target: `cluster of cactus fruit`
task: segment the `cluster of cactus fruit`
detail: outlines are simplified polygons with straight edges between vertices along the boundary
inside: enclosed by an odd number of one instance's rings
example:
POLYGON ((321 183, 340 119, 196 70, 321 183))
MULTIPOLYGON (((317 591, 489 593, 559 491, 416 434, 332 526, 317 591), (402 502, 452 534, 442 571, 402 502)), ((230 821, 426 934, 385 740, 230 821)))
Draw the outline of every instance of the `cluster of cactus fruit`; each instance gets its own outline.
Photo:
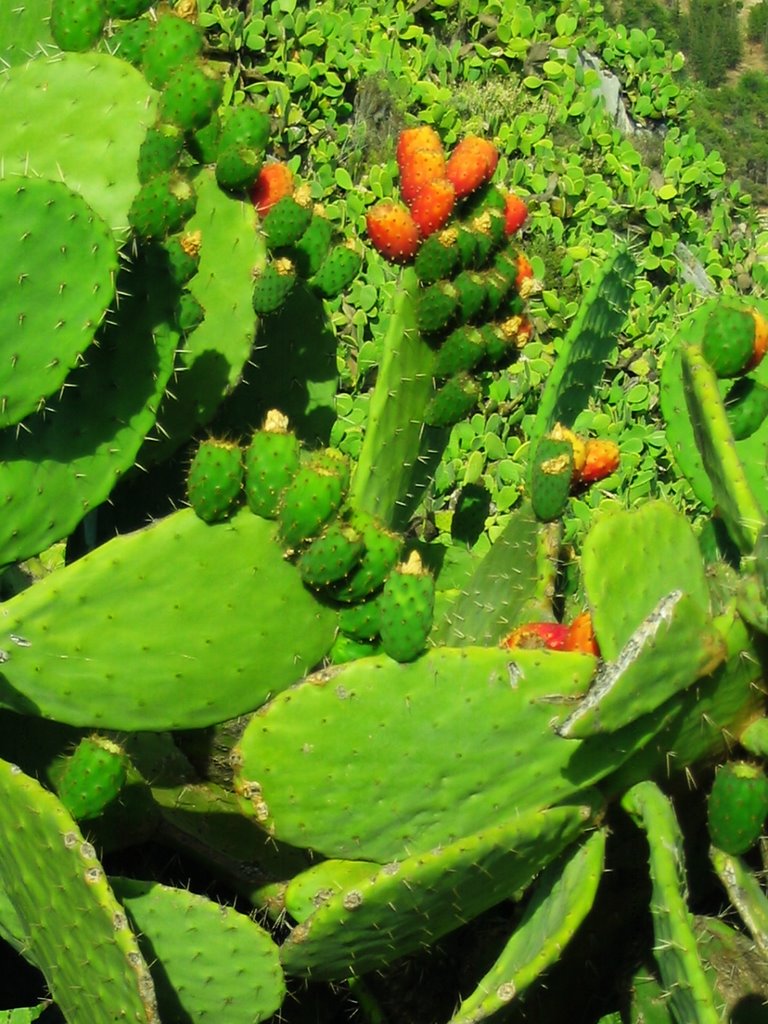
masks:
POLYGON ((397 564, 406 539, 370 514, 357 510, 348 502, 350 467, 348 458, 334 448, 305 453, 282 412, 270 410, 262 427, 253 433, 247 446, 211 439, 201 442, 192 461, 187 482, 189 503, 200 518, 209 524, 229 518, 243 500, 253 514, 277 522, 277 538, 306 586, 339 609, 339 636, 329 652, 330 661, 338 663, 381 651, 399 661, 409 661, 422 653, 433 624, 434 584, 432 574, 423 567, 415 550, 405 562, 397 564))
MULTIPOLYGON (((67 1024, 212 1020, 253 1024, 304 998, 303 979, 348 990, 371 1021, 384 1020, 387 965, 428 951, 462 925, 465 947, 485 910, 511 904, 503 947, 421 1018, 475 1024, 524 1004, 593 914, 604 876, 621 874, 612 827, 623 815, 639 826, 629 860, 650 856, 653 976, 632 982, 632 1010, 604 1017, 605 1024, 652 1018, 666 1024, 717 1024, 736 997, 768 994, 765 967, 729 994, 713 967, 751 944, 768 957, 768 900, 757 863, 768 803, 764 636, 768 631, 767 360, 766 304, 711 298, 668 339, 661 398, 672 454, 711 518, 700 534, 664 500, 597 514, 576 558, 561 542, 570 496, 618 469, 618 446, 574 431, 622 330, 637 270, 631 253, 618 245, 563 340, 528 437, 529 485, 496 541, 471 547, 418 540, 407 524, 423 490, 420 467, 478 400, 477 374, 525 356, 532 271, 517 242, 527 207, 492 182, 500 155, 491 141, 468 136, 447 157, 433 128, 406 129, 395 144, 402 202, 387 199, 368 210, 369 241, 400 273, 359 456, 353 460, 319 439, 300 406, 286 416, 277 380, 250 381, 258 409, 237 402, 239 382, 283 338, 280 317, 295 310, 306 328, 361 270, 362 242, 338 239, 285 165, 268 157, 269 117, 249 103, 228 108, 189 3, 156 14, 141 0, 51 0, 50 31, 63 53, 12 67, 0 76, 0 101, 29 115, 6 130, 0 197, 3 379, 0 383, 2 630, 0 637, 0 936, 39 971, 67 1024), (696 774, 711 793, 699 809, 712 843, 707 859, 739 917, 702 925, 690 913, 675 780, 696 774), (187 890, 183 879, 123 877, 132 842, 199 864, 238 896, 237 910, 187 890), (146 468, 168 483, 168 506, 157 516, 140 487, 146 468), (86 542, 109 507, 125 517, 113 538, 86 542), (186 492, 169 481, 186 464, 186 492)), ((315 363, 301 353, 284 376, 314 384, 315 363)))

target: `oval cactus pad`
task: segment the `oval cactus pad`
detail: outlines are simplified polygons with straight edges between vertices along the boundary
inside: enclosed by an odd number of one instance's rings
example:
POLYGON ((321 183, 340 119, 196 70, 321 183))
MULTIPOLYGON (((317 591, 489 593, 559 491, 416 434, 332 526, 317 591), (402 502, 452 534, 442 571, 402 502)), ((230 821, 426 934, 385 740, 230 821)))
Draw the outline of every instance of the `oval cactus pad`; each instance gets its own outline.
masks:
POLYGON ((114 295, 114 283, 118 265, 117 246, 108 227, 83 199, 63 184, 42 179, 10 178, 0 181, 0 292, 3 296, 0 313, 0 427, 11 425, 44 405, 45 399, 58 390, 83 351, 88 347, 114 295))

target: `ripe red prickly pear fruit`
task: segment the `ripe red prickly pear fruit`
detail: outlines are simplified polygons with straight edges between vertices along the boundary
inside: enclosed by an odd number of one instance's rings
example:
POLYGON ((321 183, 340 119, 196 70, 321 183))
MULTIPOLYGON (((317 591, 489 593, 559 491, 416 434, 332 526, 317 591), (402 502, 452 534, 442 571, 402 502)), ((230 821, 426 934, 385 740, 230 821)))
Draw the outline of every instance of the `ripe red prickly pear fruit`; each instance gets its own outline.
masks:
POLYGON ((277 162, 269 162, 262 167, 250 191, 251 199, 259 215, 264 216, 275 203, 285 196, 293 194, 294 186, 294 179, 290 168, 285 164, 277 162))
POLYGON ((410 263, 415 257, 421 241, 418 227, 407 207, 390 200, 383 200, 373 206, 367 213, 366 222, 368 233, 374 248, 387 259, 395 263, 410 263))
POLYGON ((491 178, 496 168, 499 157, 498 151, 491 141, 475 136, 467 136, 458 143, 448 159, 446 166, 446 176, 453 184, 459 199, 470 194, 491 178))
POLYGON ((768 322, 757 309, 750 310, 755 322, 755 332, 753 344, 753 354, 746 368, 747 373, 754 370, 762 360, 768 350, 768 322))
POLYGON ((426 238, 446 225, 450 218, 454 208, 455 200, 455 191, 453 185, 445 178, 424 185, 411 204, 411 216, 416 223, 422 238, 426 238))
POLYGON ((601 480, 613 473, 619 466, 620 458, 618 445, 614 441, 598 439, 591 439, 586 442, 586 448, 584 465, 578 475, 578 483, 587 484, 601 480))
POLYGON ((508 236, 518 232, 527 219, 528 209, 524 201, 519 197, 509 192, 505 197, 505 231, 508 236))
POLYGON ((400 192, 404 201, 411 206, 421 190, 431 183, 444 178, 446 162, 442 152, 430 149, 421 149, 409 152, 400 167, 400 192))
POLYGON ((570 634, 570 627, 564 624, 540 622, 525 624, 515 628, 501 640, 500 647, 507 649, 521 648, 546 649, 560 651, 569 650, 567 646, 570 634))

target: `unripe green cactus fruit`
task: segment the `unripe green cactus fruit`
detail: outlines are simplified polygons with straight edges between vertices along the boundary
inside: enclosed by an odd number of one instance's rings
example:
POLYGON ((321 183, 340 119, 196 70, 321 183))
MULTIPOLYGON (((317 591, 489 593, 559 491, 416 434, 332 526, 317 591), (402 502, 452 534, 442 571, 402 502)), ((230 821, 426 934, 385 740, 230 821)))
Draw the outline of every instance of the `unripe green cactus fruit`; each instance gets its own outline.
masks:
POLYGON ((272 206, 263 219, 262 228, 268 248, 274 249, 292 245, 297 242, 308 228, 312 217, 312 212, 310 208, 297 201, 293 196, 284 196, 272 206))
POLYGON ((459 235, 455 228, 449 227, 428 237, 421 246, 414 261, 414 269, 420 281, 425 284, 432 284, 442 278, 449 277, 458 265, 460 258, 460 253, 457 240, 459 235))
POLYGON ((718 377, 724 378, 733 377, 745 371, 753 355, 755 332, 755 320, 749 310, 722 303, 713 310, 707 321, 701 346, 703 355, 718 377))
POLYGON ((726 396, 724 402, 726 414, 734 439, 738 441, 746 439, 756 432, 768 416, 768 388, 751 377, 743 377, 736 381, 726 396))
POLYGON ((297 567, 304 582, 314 588, 326 587, 346 577, 358 562, 364 548, 363 537, 351 526, 338 519, 330 524, 302 553, 297 562, 297 567))
POLYGON ((158 19, 144 46, 142 57, 142 69, 146 78, 153 87, 161 89, 165 86, 175 70, 200 55, 203 44, 203 34, 198 26, 172 13, 166 13, 158 19))
POLYGON ((179 230, 195 211, 196 197, 192 185, 186 178, 174 172, 163 172, 153 177, 143 185, 133 200, 128 216, 129 222, 139 236, 145 238, 159 238, 179 230))
POLYGON ((231 145, 225 146, 220 143, 217 154, 215 171, 218 184, 223 188, 232 191, 238 191, 243 190, 251 186, 258 176, 263 163, 263 150, 258 150, 250 147, 231 145))
POLYGON ((573 473, 573 448, 568 441, 544 437, 537 445, 531 470, 531 500, 536 517, 544 521, 550 521, 559 517, 564 509, 570 489, 573 473))
POLYGON ((718 768, 708 802, 708 823, 711 840, 714 846, 726 853, 737 856, 747 852, 759 838, 768 810, 768 781, 762 768, 746 762, 730 762, 718 768))
POLYGON ((183 148, 184 142, 183 134, 178 126, 173 124, 160 122, 148 130, 146 137, 140 148, 138 160, 138 172, 139 180, 142 184, 161 172, 170 171, 177 165, 183 148))
POLYGON ((187 133, 201 128, 206 124, 221 101, 223 90, 223 82, 218 73, 203 60, 181 64, 170 76, 161 95, 160 104, 160 116, 179 125, 187 133))
POLYGON ((423 651, 432 626, 434 607, 435 587, 434 578, 423 566, 417 552, 412 552, 407 562, 395 568, 386 581, 379 600, 379 607, 381 619, 380 632, 383 650, 390 657, 399 662, 411 661, 423 651))
POLYGON ((380 630, 381 615, 377 597, 342 608, 339 615, 339 628, 345 636, 360 641, 371 640, 378 635, 380 630))
POLYGON ((300 467, 292 481, 284 491, 281 498, 278 513, 280 539, 284 546, 291 549, 315 537, 340 506, 345 494, 344 477, 321 460, 311 459, 300 467))
POLYGON ((367 514, 359 513, 352 517, 352 524, 362 535, 364 543, 364 551, 358 567, 334 592, 335 599, 353 604, 372 594, 382 586, 398 558, 404 541, 400 535, 389 530, 374 517, 367 514))
POLYGON ((254 311, 261 316, 275 313, 279 310, 294 287, 297 280, 297 275, 294 263, 288 257, 280 257, 269 262, 256 277, 254 283, 252 302, 254 311))
POLYGON ((482 275, 475 271, 463 271, 454 279, 453 284, 458 294, 459 300, 459 314, 463 323, 477 322, 484 314, 486 303, 486 290, 485 281, 482 275))
POLYGON ((204 308, 191 292, 185 289, 179 296, 174 312, 175 325, 182 335, 188 335, 203 322, 205 315, 204 308))
POLYGON ((174 283, 182 287, 196 274, 199 265, 202 236, 200 231, 184 232, 169 237, 163 241, 162 246, 167 256, 170 274, 174 283))
POLYGON ((447 427, 455 424, 470 412, 476 404, 480 395, 480 388, 477 382, 467 373, 462 372, 450 377, 435 394, 428 404, 424 414, 424 422, 428 425, 438 427, 447 427))
POLYGON ((130 19, 139 18, 142 14, 146 13, 153 4, 154 0, 104 0, 106 12, 109 18, 120 19, 130 19))
POLYGON ((333 226, 325 216, 315 210, 307 228, 292 248, 291 253, 301 275, 305 278, 310 278, 319 271, 330 251, 333 234, 333 226))
POLYGON ((122 25, 114 31, 109 40, 110 51, 114 53, 122 59, 139 68, 142 62, 144 49, 152 31, 152 23, 148 20, 142 19, 131 22, 122 25))
POLYGON ((87 50, 93 47, 99 38, 107 18, 104 0, 54 0, 51 7, 50 28, 54 41, 62 50, 80 52, 87 50))
POLYGON ((188 499, 197 516, 207 522, 217 522, 229 516, 237 506, 241 494, 244 475, 241 450, 236 443, 213 439, 201 443, 190 467, 187 484, 188 499))
POLYGON ((362 262, 361 254, 346 245, 336 245, 328 254, 315 275, 311 277, 308 283, 312 290, 329 300, 337 297, 347 288, 358 275, 362 262))
POLYGON ((464 326, 454 329, 442 343, 437 353, 434 368, 434 376, 438 378, 443 377, 449 377, 458 372, 471 370, 478 364, 485 354, 485 341, 479 329, 468 326, 464 326))
POLYGON ((67 760, 57 783, 57 791, 60 800, 75 820, 87 820, 98 816, 104 809, 120 792, 126 781, 128 760, 125 752, 119 745, 104 737, 93 735, 82 740, 67 760))
POLYGON ((270 519, 276 519, 280 497, 299 469, 300 449, 296 436, 288 428, 288 418, 276 410, 270 410, 267 414, 263 428, 254 433, 244 455, 245 471, 245 489, 247 504, 254 514, 270 519))
POLYGON ((441 281, 422 290, 418 295, 416 303, 416 318, 418 329, 425 333, 432 333, 440 331, 448 325, 453 318, 459 307, 459 293, 453 284, 441 281))
POLYGON ((243 105, 229 109, 221 130, 220 143, 222 147, 246 147, 264 152, 269 141, 270 131, 270 121, 267 115, 252 105, 243 105))

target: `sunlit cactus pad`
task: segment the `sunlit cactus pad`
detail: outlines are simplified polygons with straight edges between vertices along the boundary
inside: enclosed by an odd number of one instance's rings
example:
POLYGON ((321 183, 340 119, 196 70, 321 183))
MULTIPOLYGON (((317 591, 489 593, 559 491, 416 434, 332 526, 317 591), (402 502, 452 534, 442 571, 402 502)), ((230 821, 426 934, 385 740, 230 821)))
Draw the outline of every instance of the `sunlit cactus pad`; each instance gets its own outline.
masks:
POLYGON ((31 178, 10 177, 0 181, 0 292, 3 297, 0 316, 0 428, 16 422, 44 405, 47 397, 55 392, 93 339, 96 330, 113 298, 118 264, 116 243, 108 227, 80 196, 70 191, 65 184, 31 178))

